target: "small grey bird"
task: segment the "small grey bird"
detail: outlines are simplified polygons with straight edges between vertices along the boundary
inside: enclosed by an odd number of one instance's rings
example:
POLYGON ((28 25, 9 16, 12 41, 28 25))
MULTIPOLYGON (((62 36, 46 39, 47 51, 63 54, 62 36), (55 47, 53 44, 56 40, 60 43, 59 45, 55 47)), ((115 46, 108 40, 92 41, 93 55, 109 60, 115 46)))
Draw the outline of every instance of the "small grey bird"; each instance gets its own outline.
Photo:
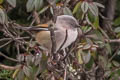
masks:
MULTIPOLYGON (((60 49, 64 49, 74 42, 77 38, 78 34, 77 28, 79 27, 79 23, 78 22, 73 16, 65 15, 59 15, 61 16, 57 16, 57 20, 56 21, 54 29, 55 28, 54 34, 55 33, 56 44, 56 48, 55 52, 56 52, 60 49)), ((38 43, 42 46, 49 52, 50 52, 52 47, 52 43, 50 33, 50 31, 39 31, 41 32, 36 33, 35 38, 38 43)))

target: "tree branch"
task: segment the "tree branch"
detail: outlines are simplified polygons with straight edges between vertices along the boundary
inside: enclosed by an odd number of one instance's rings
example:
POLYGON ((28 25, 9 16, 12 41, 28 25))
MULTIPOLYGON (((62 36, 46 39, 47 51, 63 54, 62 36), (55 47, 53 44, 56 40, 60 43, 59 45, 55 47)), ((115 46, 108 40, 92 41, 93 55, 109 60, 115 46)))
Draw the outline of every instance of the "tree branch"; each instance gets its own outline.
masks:
POLYGON ((5 55, 1 52, 0 51, 0 55, 4 57, 9 60, 16 62, 20 62, 16 59, 14 59, 9 57, 5 55))
POLYGON ((22 65, 10 66, 5 65, 0 63, 0 67, 1 69, 10 70, 14 70, 19 69, 23 66, 22 65))

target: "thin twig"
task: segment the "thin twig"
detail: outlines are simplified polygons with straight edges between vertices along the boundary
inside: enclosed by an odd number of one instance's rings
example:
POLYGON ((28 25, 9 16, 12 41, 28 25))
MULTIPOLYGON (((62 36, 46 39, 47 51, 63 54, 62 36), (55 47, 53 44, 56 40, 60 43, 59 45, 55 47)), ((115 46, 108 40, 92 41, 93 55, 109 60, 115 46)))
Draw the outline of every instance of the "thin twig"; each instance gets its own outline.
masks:
POLYGON ((36 24, 40 24, 40 20, 39 15, 36 11, 33 11, 33 16, 36 22, 36 24))
POLYGON ((13 41, 11 40, 9 41, 4 44, 0 46, 0 48, 2 48, 7 45, 11 43, 13 41))
POLYGON ((50 25, 50 32, 52 44, 52 47, 51 52, 54 56, 56 53, 55 54, 56 49, 56 41, 55 37, 54 28, 53 29, 52 25, 50 25))
POLYGON ((76 47, 72 47, 67 54, 62 60, 63 61, 66 59, 75 48, 76 47))
MULTIPOLYGON (((29 39, 31 37, 18 37, 20 38, 16 38, 14 39, 20 40, 25 39, 29 39)), ((4 39, 0 39, 0 42, 10 40, 12 40, 12 38, 2 38, 4 39)))
POLYGON ((22 42, 16 39, 15 38, 9 31, 7 28, 7 25, 4 25, 5 32, 7 35, 8 36, 14 40, 15 41, 19 43, 20 43, 22 42))
POLYGON ((120 43, 120 39, 105 39, 106 42, 115 43, 120 43))
POLYGON ((112 60, 117 54, 120 49, 118 48, 116 52, 110 57, 108 61, 111 62, 112 60))
POLYGON ((0 51, 0 55, 4 57, 9 60, 16 62, 20 62, 16 59, 14 59, 9 57, 5 55, 1 52, 0 51))
POLYGON ((67 74, 67 67, 65 67, 64 74, 64 80, 68 79, 66 78, 67 74))
POLYGON ((20 48, 19 44, 16 44, 17 52, 18 56, 20 53, 20 48))

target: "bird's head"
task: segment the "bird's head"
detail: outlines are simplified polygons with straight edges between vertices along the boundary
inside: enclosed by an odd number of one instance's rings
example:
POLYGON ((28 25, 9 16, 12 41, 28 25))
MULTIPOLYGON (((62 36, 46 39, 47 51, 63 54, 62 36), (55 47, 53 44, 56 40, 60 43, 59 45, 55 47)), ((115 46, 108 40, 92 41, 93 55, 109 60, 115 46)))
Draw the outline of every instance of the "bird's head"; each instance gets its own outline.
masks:
POLYGON ((67 15, 59 15, 61 16, 57 16, 56 25, 56 27, 60 27, 69 28, 78 28, 80 26, 78 22, 73 16, 67 15))

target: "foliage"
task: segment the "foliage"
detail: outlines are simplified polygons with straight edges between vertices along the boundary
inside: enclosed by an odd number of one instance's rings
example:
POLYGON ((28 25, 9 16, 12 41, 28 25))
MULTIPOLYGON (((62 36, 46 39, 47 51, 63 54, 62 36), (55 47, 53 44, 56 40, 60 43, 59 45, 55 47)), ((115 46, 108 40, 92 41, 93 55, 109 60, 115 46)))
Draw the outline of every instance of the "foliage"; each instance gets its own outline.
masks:
POLYGON ((0 79, 7 80, 14 80, 11 78, 12 72, 13 71, 6 70, 1 70, 0 73, 0 79))
MULTIPOLYGON (((95 2, 91 0, 53 0, 26 0, 22 1, 12 0, 0 0, 0 34, 0 53, 5 53, 8 55, 7 56, 15 58, 15 60, 13 59, 11 60, 17 62, 17 64, 15 63, 11 63, 11 65, 16 65, 20 64, 21 66, 18 68, 15 67, 14 71, 10 80, 14 79, 17 80, 32 80, 36 79, 45 80, 79 80, 81 77, 81 80, 85 79, 86 80, 88 79, 93 80, 99 79, 106 80, 118 80, 120 75, 120 70, 119 68, 120 64, 119 59, 120 55, 119 46, 120 44, 115 44, 120 42, 119 38, 120 36, 120 16, 118 13, 120 12, 117 8, 118 11, 115 16, 116 16, 113 22, 112 28, 115 34, 115 36, 113 35, 109 35, 109 33, 105 33, 108 31, 102 27, 100 21, 102 16, 104 15, 100 15, 100 9, 105 9, 104 5, 101 4, 97 2, 95 2), (66 53, 70 55, 64 56, 63 57, 63 52, 57 54, 61 57, 58 60, 58 62, 54 62, 54 61, 49 54, 49 57, 46 52, 40 50, 35 40, 34 39, 34 35, 29 32, 21 30, 15 27, 28 26, 32 26, 41 25, 42 23, 46 23, 52 20, 57 16, 62 14, 74 16, 75 16, 81 26, 80 28, 84 34, 79 37, 78 36, 78 41, 75 42, 75 47, 73 43, 70 47, 66 53), (17 16, 13 16, 15 15, 19 15, 19 17, 17 16), (25 15, 20 15, 23 14, 25 15)), ((10 76, 12 71, 2 70, 0 73, 0 78, 3 77, 8 80, 10 76)), ((6 63, 6 62, 5 58, 0 63, 6 63)), ((54 55, 51 56, 54 57, 54 55)))

